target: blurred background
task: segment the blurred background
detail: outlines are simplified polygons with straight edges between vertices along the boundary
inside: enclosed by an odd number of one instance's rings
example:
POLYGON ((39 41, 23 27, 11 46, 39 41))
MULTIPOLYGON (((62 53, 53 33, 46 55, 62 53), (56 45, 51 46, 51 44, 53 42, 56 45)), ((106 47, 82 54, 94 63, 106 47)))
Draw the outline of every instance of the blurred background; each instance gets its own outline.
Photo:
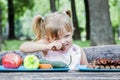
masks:
POLYGON ((45 16, 47 13, 52 12, 58 11, 71 10, 72 14, 72 19, 75 30, 73 37, 74 43, 79 45, 80 46, 84 47, 101 45, 118 44, 120 43, 120 0, 0 0, 0 51, 13 50, 18 50, 20 45, 21 44, 26 41, 32 40, 35 38, 34 34, 32 30, 32 20, 34 16, 39 14, 40 15, 45 16))

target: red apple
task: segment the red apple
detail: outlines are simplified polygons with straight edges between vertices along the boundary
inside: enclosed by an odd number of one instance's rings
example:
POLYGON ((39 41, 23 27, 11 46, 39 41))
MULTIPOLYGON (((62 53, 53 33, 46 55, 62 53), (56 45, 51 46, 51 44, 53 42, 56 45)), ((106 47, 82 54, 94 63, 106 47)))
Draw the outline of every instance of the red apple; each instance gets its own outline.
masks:
POLYGON ((8 53, 2 57, 2 65, 6 68, 18 68, 22 63, 22 57, 17 54, 13 53, 14 52, 10 52, 8 53))

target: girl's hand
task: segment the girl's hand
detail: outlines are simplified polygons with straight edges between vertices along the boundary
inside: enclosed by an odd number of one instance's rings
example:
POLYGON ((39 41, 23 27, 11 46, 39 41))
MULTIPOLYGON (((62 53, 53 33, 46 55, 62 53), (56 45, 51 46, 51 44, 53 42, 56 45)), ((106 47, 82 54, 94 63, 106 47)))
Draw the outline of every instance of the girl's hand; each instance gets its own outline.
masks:
POLYGON ((60 50, 63 46, 61 42, 59 41, 52 41, 54 42, 49 43, 47 47, 48 47, 49 50, 51 50, 55 51, 60 50))

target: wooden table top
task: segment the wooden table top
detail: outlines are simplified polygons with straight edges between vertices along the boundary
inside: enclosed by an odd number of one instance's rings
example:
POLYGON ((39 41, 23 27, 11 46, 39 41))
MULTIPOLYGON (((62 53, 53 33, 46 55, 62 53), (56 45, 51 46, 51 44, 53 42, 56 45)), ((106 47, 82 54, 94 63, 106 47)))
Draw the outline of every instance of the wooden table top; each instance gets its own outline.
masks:
POLYGON ((73 71, 69 71, 67 72, 0 72, 0 80, 2 79, 3 80, 89 80, 87 79, 92 80, 99 80, 97 79, 101 80, 102 78, 102 80, 106 80, 110 79, 109 80, 111 79, 120 80, 120 72, 85 72, 73 71))

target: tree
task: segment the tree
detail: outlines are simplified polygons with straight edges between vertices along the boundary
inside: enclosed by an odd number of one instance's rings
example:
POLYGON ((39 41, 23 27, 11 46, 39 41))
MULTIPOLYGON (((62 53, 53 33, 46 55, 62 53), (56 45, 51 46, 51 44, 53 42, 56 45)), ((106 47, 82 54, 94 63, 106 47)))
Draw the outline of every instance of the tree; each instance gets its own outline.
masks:
POLYGON ((8 0, 8 17, 9 29, 9 34, 8 38, 11 39, 15 39, 15 33, 14 28, 15 30, 14 23, 14 9, 13 0, 8 0))
POLYGON ((71 0, 71 4, 72 14, 73 18, 72 16, 73 23, 73 27, 74 25, 75 29, 73 37, 74 40, 81 40, 80 32, 80 28, 79 27, 76 13, 75 0, 71 0))
POLYGON ((21 0, 7 0, 8 2, 8 15, 9 29, 9 33, 8 38, 11 39, 15 39, 16 38, 15 35, 15 28, 14 21, 24 14, 24 12, 28 9, 32 9, 32 8, 34 4, 33 0, 32 1, 30 0, 25 0, 27 1, 21 0))
POLYGON ((110 16, 109 9, 108 0, 88 0, 89 5, 90 17, 90 32, 91 30, 90 36, 91 44, 92 46, 101 45, 115 44, 115 42, 113 34, 113 30, 111 25, 110 16))
POLYGON ((55 12, 56 10, 56 3, 55 5, 56 0, 50 0, 50 8, 52 12, 55 12))
POLYGON ((85 7, 86 19, 86 40, 90 40, 90 22, 89 9, 88 0, 84 0, 85 7))
MULTIPOLYGON (((2 17, 0 16, 0 51, 1 51, 2 39, 2 17)), ((2 9, 0 5, 0 15, 3 15, 2 14, 2 9)))

